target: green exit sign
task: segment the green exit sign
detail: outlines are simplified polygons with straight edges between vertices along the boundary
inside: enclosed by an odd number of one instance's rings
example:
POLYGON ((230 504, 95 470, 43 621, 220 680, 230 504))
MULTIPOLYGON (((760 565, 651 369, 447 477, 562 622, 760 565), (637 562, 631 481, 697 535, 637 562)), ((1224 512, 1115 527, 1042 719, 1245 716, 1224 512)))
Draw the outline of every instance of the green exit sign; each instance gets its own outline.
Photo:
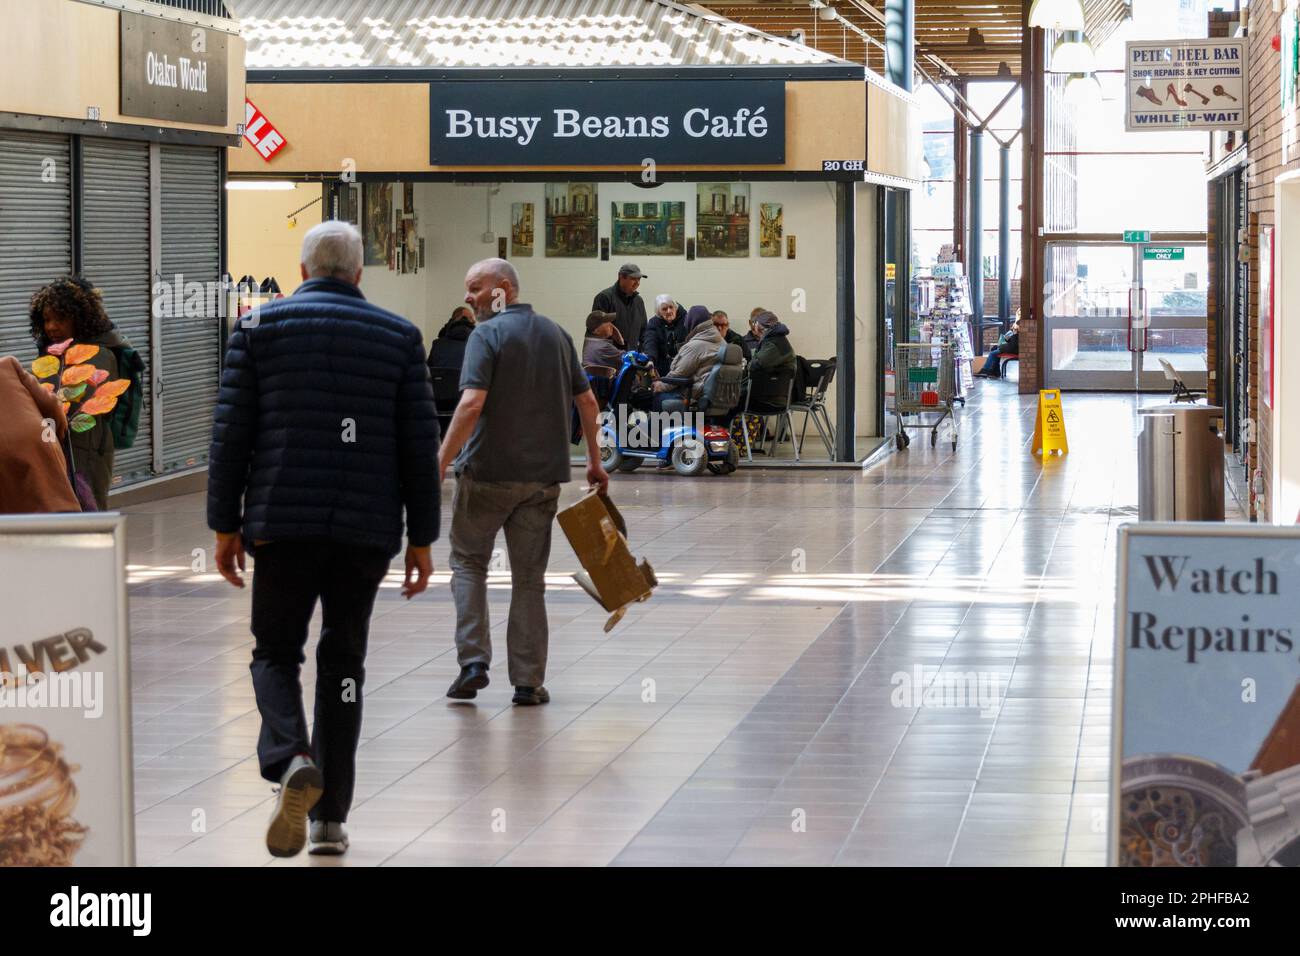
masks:
POLYGON ((1146 261, 1161 261, 1184 260, 1185 247, 1161 247, 1149 246, 1143 249, 1143 259, 1146 261))
POLYGON ((1123 234, 1123 241, 1126 243, 1144 243, 1150 241, 1150 232, 1143 230, 1126 230, 1123 234))

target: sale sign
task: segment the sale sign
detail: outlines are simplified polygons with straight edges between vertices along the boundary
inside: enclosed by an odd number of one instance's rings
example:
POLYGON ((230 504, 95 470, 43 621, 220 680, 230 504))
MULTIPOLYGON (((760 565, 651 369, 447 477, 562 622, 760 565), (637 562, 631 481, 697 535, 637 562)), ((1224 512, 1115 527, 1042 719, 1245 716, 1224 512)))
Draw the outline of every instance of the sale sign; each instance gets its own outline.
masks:
POLYGON ((246 114, 244 138, 268 163, 287 143, 283 136, 258 109, 251 101, 246 99, 245 108, 246 114))

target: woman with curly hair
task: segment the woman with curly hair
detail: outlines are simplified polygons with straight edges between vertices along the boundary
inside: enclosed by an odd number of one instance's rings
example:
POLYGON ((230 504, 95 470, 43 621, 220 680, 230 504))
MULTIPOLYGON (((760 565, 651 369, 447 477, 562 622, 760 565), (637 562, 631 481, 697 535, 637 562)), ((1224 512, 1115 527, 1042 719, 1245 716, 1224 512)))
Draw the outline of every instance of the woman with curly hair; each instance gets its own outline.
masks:
MULTIPOLYGON (((39 289, 32 297, 30 309, 30 332, 41 354, 46 355, 50 346, 72 338, 76 344, 99 345, 99 351, 87 363, 107 371, 110 380, 120 376, 116 350, 129 349, 129 343, 117 330, 106 314, 98 291, 82 277, 64 276, 39 289)), ((83 432, 75 432, 70 436, 75 471, 87 480, 100 510, 107 510, 108 491, 113 477, 114 442, 108 414, 98 415, 95 427, 83 432)))

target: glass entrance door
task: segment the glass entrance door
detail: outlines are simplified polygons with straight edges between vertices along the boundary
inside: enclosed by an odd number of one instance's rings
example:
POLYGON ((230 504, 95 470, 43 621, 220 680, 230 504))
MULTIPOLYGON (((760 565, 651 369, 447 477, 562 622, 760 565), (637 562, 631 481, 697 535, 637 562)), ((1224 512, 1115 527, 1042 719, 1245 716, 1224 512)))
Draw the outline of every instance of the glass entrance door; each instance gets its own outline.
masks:
POLYGON ((1097 242, 1051 242, 1047 243, 1044 351, 1047 387, 1068 389, 1121 390, 1166 390, 1169 386, 1160 360, 1169 362, 1189 387, 1204 389, 1207 378, 1207 255, 1204 243, 1154 243, 1128 244, 1097 242))

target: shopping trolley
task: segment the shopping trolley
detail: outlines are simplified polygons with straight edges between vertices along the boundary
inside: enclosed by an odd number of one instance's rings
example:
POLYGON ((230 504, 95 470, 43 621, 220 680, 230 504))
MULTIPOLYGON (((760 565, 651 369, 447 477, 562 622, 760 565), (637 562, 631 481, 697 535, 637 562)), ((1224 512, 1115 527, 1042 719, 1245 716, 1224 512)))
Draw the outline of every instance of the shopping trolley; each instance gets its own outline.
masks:
POLYGON ((931 447, 936 445, 939 425, 946 419, 952 419, 951 445, 955 452, 958 439, 956 421, 953 413, 955 362, 952 342, 944 343, 914 343, 896 344, 894 352, 895 386, 894 410, 898 421, 898 429, 895 439, 899 451, 911 444, 905 426, 905 416, 914 416, 913 428, 931 429, 931 447), (924 415, 938 415, 933 421, 928 423, 923 420, 924 415))

